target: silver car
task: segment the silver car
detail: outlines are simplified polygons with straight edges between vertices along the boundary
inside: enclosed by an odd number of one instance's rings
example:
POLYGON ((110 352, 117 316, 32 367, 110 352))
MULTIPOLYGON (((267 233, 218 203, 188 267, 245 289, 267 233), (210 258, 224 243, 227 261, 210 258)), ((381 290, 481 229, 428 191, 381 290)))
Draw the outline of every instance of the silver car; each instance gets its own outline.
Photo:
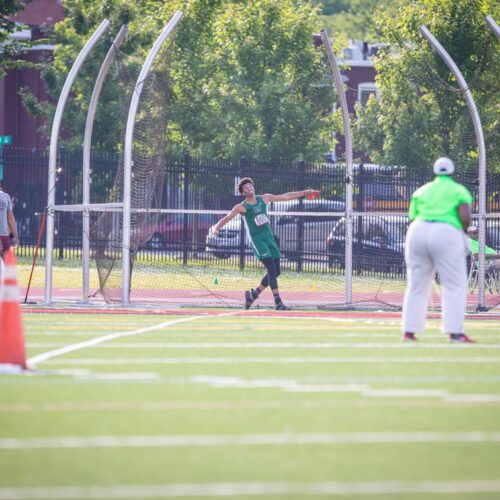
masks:
POLYGON ((334 224, 345 213, 345 205, 344 201, 328 200, 303 200, 302 205, 296 200, 286 207, 283 215, 278 216, 275 222, 274 231, 280 243, 280 248, 284 257, 290 260, 296 260, 300 257, 313 259, 317 256, 326 255, 325 242, 334 224), (299 215, 303 211, 308 215, 299 215))

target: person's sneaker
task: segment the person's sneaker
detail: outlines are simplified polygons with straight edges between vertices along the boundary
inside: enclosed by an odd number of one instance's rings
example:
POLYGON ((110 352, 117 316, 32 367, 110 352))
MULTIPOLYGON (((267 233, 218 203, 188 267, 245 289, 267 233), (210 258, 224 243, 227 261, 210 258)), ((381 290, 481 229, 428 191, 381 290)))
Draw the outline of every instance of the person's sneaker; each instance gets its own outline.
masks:
POLYGON ((252 290, 247 290, 249 291, 245 291, 245 296, 244 309, 250 309, 251 306, 255 300, 252 295, 252 290))
POLYGON ((449 334, 449 342, 454 343, 474 343, 477 342, 466 335, 462 333, 458 334, 449 334))
POLYGON ((415 335, 414 333, 410 332, 405 332, 402 339, 404 340, 402 341, 416 341, 418 340, 415 335))
POLYGON ((280 302, 275 305, 275 309, 278 310, 284 311, 287 310, 291 310, 291 308, 285 305, 281 302, 280 302))
POLYGON ((418 340, 414 333, 410 332, 405 332, 405 334, 403 336, 403 340, 406 342, 415 342, 418 340))

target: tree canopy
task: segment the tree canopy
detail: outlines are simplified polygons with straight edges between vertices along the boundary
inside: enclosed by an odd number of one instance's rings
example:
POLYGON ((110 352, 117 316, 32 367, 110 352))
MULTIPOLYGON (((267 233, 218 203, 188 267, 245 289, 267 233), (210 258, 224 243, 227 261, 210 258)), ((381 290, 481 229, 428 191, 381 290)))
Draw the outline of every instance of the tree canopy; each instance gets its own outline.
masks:
MULTIPOLYGON (((56 46, 54 63, 45 69, 44 76, 50 92, 54 97, 58 95, 68 72, 82 46, 104 17, 110 19, 115 34, 122 23, 128 24, 129 36, 121 51, 130 55, 130 64, 137 68, 142 62, 159 32, 178 8, 186 13, 177 32, 171 66, 171 89, 168 104, 169 123, 166 138, 169 151, 218 158, 244 157, 265 160, 318 160, 331 148, 331 131, 340 125, 331 111, 335 99, 323 52, 314 47, 312 35, 321 28, 320 11, 305 0, 256 0, 252 2, 221 0, 177 0, 169 2, 150 0, 142 2, 66 0, 67 17, 54 28, 56 46)), ((85 66, 74 88, 73 99, 77 106, 67 113, 65 137, 67 144, 81 144, 85 118, 85 99, 89 97, 100 63, 110 43, 102 42, 85 66)), ((104 149, 116 149, 119 138, 116 125, 121 119, 117 91, 103 89, 102 108, 94 135, 94 145, 104 149)), ((26 93, 26 104, 34 112, 52 113, 50 107, 36 102, 26 93)))
POLYGON ((0 78, 4 76, 9 69, 25 67, 33 67, 33 64, 21 59, 23 52, 31 45, 30 41, 22 40, 15 40, 13 36, 25 27, 8 19, 24 8, 24 5, 16 0, 2 0, 0 3, 0 78))
MULTIPOLYGON (((500 157, 498 134, 500 43, 484 25, 485 15, 500 11, 500 0, 423 0, 419 2, 368 0, 310 2, 306 0, 255 0, 251 2, 234 0, 187 0, 127 2, 123 0, 65 0, 66 18, 54 28, 55 60, 43 72, 50 94, 56 98, 79 51, 103 18, 111 19, 113 36, 123 23, 128 25, 129 36, 121 51, 127 55, 127 71, 132 82, 159 32, 178 8, 185 13, 176 36, 171 63, 171 81, 168 102, 158 104, 168 109, 168 125, 165 135, 168 152, 216 158, 236 158, 241 156, 258 160, 293 160, 319 161, 331 147, 332 132, 342 131, 338 113, 332 114, 332 105, 336 100, 324 52, 313 47, 312 35, 324 26, 325 13, 338 16, 351 14, 385 46, 376 59, 377 81, 381 100, 371 98, 366 107, 358 107, 354 130, 355 149, 374 163, 401 165, 417 171, 441 154, 450 155, 466 168, 477 168, 477 151, 474 134, 464 97, 451 73, 436 53, 418 33, 419 26, 425 24, 449 52, 463 73, 477 102, 486 135, 489 168, 498 168, 500 157)), ((81 145, 87 105, 98 70, 110 43, 108 35, 85 64, 73 90, 71 107, 67 109, 63 137, 67 145, 81 145)), ((124 122, 120 88, 115 79, 103 88, 93 139, 94 148, 115 152, 120 146, 120 132, 124 122)), ((31 111, 51 116, 54 108, 49 104, 36 102, 26 92, 25 101, 31 111)), ((329 32, 337 44, 335 52, 340 53, 342 23, 329 32)))
POLYGON ((462 169, 477 169, 477 145, 465 98, 452 74, 436 52, 418 32, 420 25, 426 25, 455 61, 468 84, 477 104, 485 133, 489 169, 498 169, 500 160, 499 122, 500 96, 500 43, 485 26, 486 14, 500 11, 500 0, 426 0, 409 6, 401 5, 397 15, 382 14, 379 19, 382 36, 389 48, 381 53, 376 61, 377 83, 381 93, 380 101, 371 98, 365 108, 359 107, 355 133, 357 149, 364 152, 373 162, 394 165, 404 165, 414 170, 426 167, 438 156, 447 155, 456 160, 462 169))
POLYGON ((316 0, 313 2, 321 7, 323 16, 323 23, 330 33, 335 33, 335 37, 343 36, 353 40, 372 42, 376 42, 380 40, 380 32, 375 19, 380 12, 389 12, 393 14, 397 11, 398 2, 389 0, 316 0))

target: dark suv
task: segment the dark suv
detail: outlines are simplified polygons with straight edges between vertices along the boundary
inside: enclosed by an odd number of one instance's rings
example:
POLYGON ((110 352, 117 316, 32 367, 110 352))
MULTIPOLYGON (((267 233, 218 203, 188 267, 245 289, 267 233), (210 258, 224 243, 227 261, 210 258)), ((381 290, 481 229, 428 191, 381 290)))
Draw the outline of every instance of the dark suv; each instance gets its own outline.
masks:
MULTIPOLYGON (((409 222, 406 217, 396 216, 365 216, 354 218, 353 227, 353 270, 360 270, 364 269, 389 272, 403 273, 405 269, 404 254, 404 243, 409 222)), ((345 257, 345 219, 341 218, 335 225, 327 239, 327 248, 329 256, 329 263, 331 267, 344 267, 345 257)))

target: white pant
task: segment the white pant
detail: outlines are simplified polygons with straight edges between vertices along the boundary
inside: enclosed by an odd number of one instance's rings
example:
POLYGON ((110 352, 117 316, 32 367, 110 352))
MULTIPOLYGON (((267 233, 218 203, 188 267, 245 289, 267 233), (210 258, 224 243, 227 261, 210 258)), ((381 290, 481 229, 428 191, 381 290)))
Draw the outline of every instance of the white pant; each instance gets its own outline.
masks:
POLYGON ((405 257, 407 268, 408 282, 403 305, 403 318, 402 331, 414 333, 424 331, 427 308, 434 273, 437 269, 442 289, 442 308, 443 330, 446 334, 464 332, 464 318, 466 305, 467 283, 466 257, 468 253, 468 243, 464 232, 447 223, 415 221, 410 225, 406 238, 405 257))

